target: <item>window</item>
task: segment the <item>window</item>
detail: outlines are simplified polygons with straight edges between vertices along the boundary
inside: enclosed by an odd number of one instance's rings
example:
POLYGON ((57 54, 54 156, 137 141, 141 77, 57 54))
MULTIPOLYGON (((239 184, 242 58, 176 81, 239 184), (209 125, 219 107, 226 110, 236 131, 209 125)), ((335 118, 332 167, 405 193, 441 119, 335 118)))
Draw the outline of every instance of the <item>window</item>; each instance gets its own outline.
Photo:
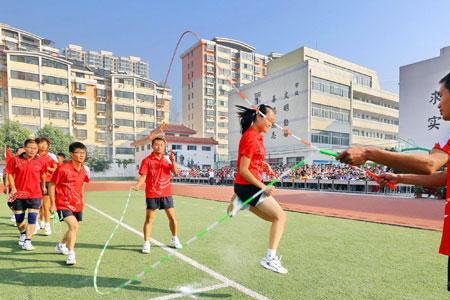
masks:
POLYGON ((128 92, 120 90, 115 90, 114 92, 114 96, 116 97, 123 98, 134 99, 134 95, 133 92, 128 92))
POLYGON ((75 119, 76 123, 81 124, 85 124, 87 121, 87 115, 85 114, 76 113, 75 115, 75 119))
POLYGON ((68 103, 69 99, 68 95, 53 93, 51 93, 43 92, 43 100, 56 102, 58 104, 64 103, 68 103))
POLYGON ((81 98, 75 97, 74 100, 74 105, 78 108, 86 108, 86 100, 85 98, 81 98))
POLYGON ((134 125, 134 124, 133 120, 123 119, 115 119, 115 124, 121 126, 129 127, 133 127, 134 125))
POLYGON ((106 126, 107 124, 107 119, 105 118, 96 118, 96 125, 99 126, 106 126))
POLYGON ((136 96, 137 99, 140 100, 149 102, 153 103, 155 99, 154 95, 148 95, 137 93, 136 96))
POLYGON ((76 83, 76 91, 81 92, 85 92, 86 90, 86 85, 83 83, 76 83))
POLYGON ((118 147, 116 149, 116 154, 129 155, 133 155, 135 150, 134 148, 118 147))
POLYGON ((347 68, 341 66, 325 61, 324 60, 324 64, 344 71, 349 73, 352 74, 353 80, 354 83, 360 85, 365 86, 372 87, 372 77, 361 73, 356 71, 351 70, 347 68))
POLYGON ((102 132, 97 132, 96 135, 96 140, 101 141, 105 141, 106 139, 106 133, 102 132))
POLYGON ((347 133, 343 133, 328 131, 319 131, 316 133, 311 134, 311 139, 312 143, 327 144, 335 145, 348 146, 349 144, 349 134, 347 133))
POLYGON ((134 134, 119 133, 115 133, 115 139, 118 140, 123 140, 134 141, 134 134))
POLYGON ((39 82, 39 76, 38 74, 30 73, 26 72, 18 71, 11 70, 11 78, 14 79, 24 80, 28 81, 39 82))
POLYGON ((79 139, 86 139, 87 137, 87 130, 85 129, 74 129, 75 137, 79 139))
POLYGON ((39 61, 37 57, 29 56, 15 55, 11 55, 10 58, 11 61, 20 62, 28 64, 38 65, 39 63, 39 61))
POLYGON ((140 121, 136 121, 136 127, 139 128, 147 128, 151 129, 155 128, 154 122, 140 121))
POLYGON ((141 107, 136 107, 136 111, 138 114, 153 115, 154 113, 154 109, 141 107))
POLYGON ((51 68, 66 70, 68 70, 68 66, 65 64, 55 61, 44 58, 42 60, 42 66, 48 67, 51 68))
POLYGON ((65 111, 53 110, 44 109, 44 117, 46 117, 50 119, 54 119, 67 120, 69 119, 69 113, 65 111))
POLYGON ((148 88, 152 88, 152 85, 148 82, 143 81, 141 80, 137 80, 136 84, 137 84, 138 87, 148 88))
POLYGON ((230 64, 230 60, 229 59, 221 58, 223 57, 218 57, 217 61, 220 63, 224 64, 228 64, 228 65, 230 64))
POLYGON ((134 111, 134 107, 132 106, 123 105, 115 104, 114 109, 115 111, 122 112, 133 113, 134 111))
POLYGON ((312 89, 320 92, 347 98, 350 98, 350 87, 342 84, 316 77, 312 76, 312 89))
POLYGON ((202 146, 202 151, 211 151, 211 146, 202 146))
POLYGON ((42 83, 46 84, 57 85, 68 87, 68 80, 64 78, 50 76, 44 75, 42 77, 42 83))
POLYGON ((197 146, 193 145, 188 145, 187 148, 188 151, 196 151, 197 150, 197 146))
POLYGON ((177 145, 173 144, 171 148, 173 149, 171 150, 182 150, 182 145, 177 145))
POLYGON ((104 103, 98 103, 97 102, 96 107, 97 112, 106 112, 106 104, 104 103))
POLYGON ((102 89, 96 89, 97 95, 97 97, 106 97, 106 90, 102 89))
MULTIPOLYGON (((39 91, 30 90, 24 89, 11 88, 11 95, 12 97, 23 98, 33 100, 31 99, 40 100, 40 95, 39 91)), ((0 95, 1 97, 1 92, 0 95)))
POLYGON ((285 104, 283 107, 284 112, 285 111, 289 111, 289 104, 285 104))
POLYGON ((342 109, 335 107, 320 104, 314 103, 312 103, 312 116, 322 118, 335 120, 348 123, 349 121, 350 123, 350 111, 348 110, 342 109))
POLYGON ((13 106, 13 114, 16 115, 32 116, 36 117, 40 116, 40 110, 36 108, 23 107, 17 106, 13 106))

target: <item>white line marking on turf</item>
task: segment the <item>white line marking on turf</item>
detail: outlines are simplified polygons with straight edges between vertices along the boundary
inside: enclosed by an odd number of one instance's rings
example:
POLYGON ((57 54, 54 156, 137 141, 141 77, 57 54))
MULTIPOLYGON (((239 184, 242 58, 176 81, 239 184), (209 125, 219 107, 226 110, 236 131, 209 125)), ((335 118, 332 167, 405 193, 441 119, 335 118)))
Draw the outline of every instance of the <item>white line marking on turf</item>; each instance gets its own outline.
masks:
MULTIPOLYGON (((181 253, 174 249, 168 247, 162 243, 154 239, 151 239, 151 242, 176 257, 190 265, 206 273, 212 277, 222 282, 228 286, 232 287, 245 294, 256 299, 261 300, 267 300, 270 299, 266 297, 220 274, 204 265, 201 264, 187 256, 181 253)), ((120 223, 118 220, 104 212, 89 204, 86 204, 86 206, 95 211, 101 215, 118 224, 129 231, 143 238, 143 233, 128 225, 124 223, 120 223)))
POLYGON ((209 287, 201 288, 193 290, 188 293, 178 292, 175 294, 168 295, 149 299, 147 300, 163 300, 174 299, 184 297, 191 297, 195 298, 196 294, 202 293, 219 289, 224 288, 229 286, 225 284, 218 284, 209 287))

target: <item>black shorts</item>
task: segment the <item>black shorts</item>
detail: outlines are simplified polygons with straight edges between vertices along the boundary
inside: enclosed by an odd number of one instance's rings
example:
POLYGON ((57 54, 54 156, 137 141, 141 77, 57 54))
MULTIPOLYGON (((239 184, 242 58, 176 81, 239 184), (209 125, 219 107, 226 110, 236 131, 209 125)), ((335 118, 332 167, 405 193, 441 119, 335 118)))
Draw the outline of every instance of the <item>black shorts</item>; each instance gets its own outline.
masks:
POLYGON ((41 198, 34 198, 32 199, 16 199, 13 203, 12 208, 13 206, 14 211, 24 211, 28 209, 39 209, 41 205, 41 198))
MULTIPOLYGON (((42 191, 43 195, 43 196, 47 196, 50 194, 48 193, 49 191, 50 182, 46 182, 45 184, 47 192, 45 193, 42 191)), ((41 189, 42 190, 42 186, 41 189)))
POLYGON ((74 216, 78 222, 81 222, 83 218, 83 213, 82 211, 78 212, 73 212, 69 210, 59 210, 57 211, 60 222, 62 222, 65 218, 70 216, 74 216))
POLYGON ((7 201, 7 205, 10 209, 14 210, 14 202, 11 202, 7 201))
MULTIPOLYGON (((244 202, 251 198, 252 196, 260 191, 260 188, 250 184, 246 185, 242 184, 236 184, 235 182, 234 187, 234 191, 239 198, 240 198, 242 202, 244 202)), ((265 195, 262 192, 261 194, 257 196, 248 203, 251 206, 255 207, 261 199, 261 196, 265 195)))
POLYGON ((165 209, 174 208, 174 204, 172 196, 167 196, 169 197, 153 198, 146 198, 146 201, 147 209, 155 210, 158 209, 165 209))

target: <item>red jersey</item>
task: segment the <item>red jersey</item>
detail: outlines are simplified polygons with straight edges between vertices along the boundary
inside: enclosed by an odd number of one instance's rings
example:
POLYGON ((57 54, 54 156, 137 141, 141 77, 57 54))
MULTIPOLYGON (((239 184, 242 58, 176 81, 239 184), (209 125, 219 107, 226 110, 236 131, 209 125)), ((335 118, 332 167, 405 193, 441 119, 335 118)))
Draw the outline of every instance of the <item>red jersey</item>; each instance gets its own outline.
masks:
POLYGON ((22 155, 11 158, 8 162, 4 172, 13 176, 17 193, 15 196, 16 199, 25 199, 42 198, 41 183, 41 175, 45 173, 47 169, 47 164, 37 156, 30 160, 26 158, 24 153, 22 155))
POLYGON ((249 127, 243 134, 241 138, 239 143, 238 154, 238 158, 237 162, 238 170, 235 177, 235 184, 251 184, 241 176, 239 172, 240 164, 242 156, 245 156, 251 159, 251 161, 248 168, 255 178, 260 181, 262 180, 262 173, 264 169, 264 165, 263 163, 265 156, 266 152, 263 141, 263 137, 261 133, 257 132, 253 127, 249 127))
MULTIPOLYGON (((53 168, 55 164, 58 164, 52 156, 53 155, 54 157, 54 154, 46 153, 47 154, 39 155, 39 159, 43 160, 47 165, 47 167, 53 168)), ((46 175, 46 182, 50 182, 52 178, 54 172, 50 171, 47 168, 46 175)))
MULTIPOLYGON (((450 213, 450 203, 449 205, 450 197, 450 163, 447 163, 447 180, 446 185, 447 189, 446 190, 446 201, 444 211, 444 221, 442 234, 440 247, 439 249, 439 253, 445 255, 450 256, 450 221, 449 217, 450 213)), ((449 139, 443 143, 436 143, 433 149, 437 149, 447 153, 450 155, 450 139, 449 139)))
POLYGON ((69 210, 73 212, 81 212, 84 206, 83 189, 84 183, 89 183, 89 177, 86 169, 83 164, 79 171, 74 167, 72 160, 58 167, 50 181, 55 184, 55 202, 57 210, 69 210))
POLYGON ((146 198, 157 198, 172 196, 170 182, 171 176, 172 164, 169 159, 168 159, 163 156, 159 159, 154 155, 156 154, 152 153, 144 159, 141 164, 139 171, 139 175, 146 175, 146 198))

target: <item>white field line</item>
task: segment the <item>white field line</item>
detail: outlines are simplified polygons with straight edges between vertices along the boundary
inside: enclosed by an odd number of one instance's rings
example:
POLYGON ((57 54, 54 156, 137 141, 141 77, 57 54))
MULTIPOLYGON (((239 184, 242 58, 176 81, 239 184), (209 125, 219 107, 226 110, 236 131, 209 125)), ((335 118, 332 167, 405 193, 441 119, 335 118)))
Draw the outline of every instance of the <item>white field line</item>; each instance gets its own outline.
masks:
MULTIPOLYGON (((241 292, 253 298, 260 300, 266 300, 270 299, 222 275, 202 264, 181 253, 174 249, 167 247, 162 243, 154 239, 150 239, 152 243, 160 247, 174 256, 192 266, 206 273, 212 277, 220 281, 224 284, 228 286, 232 287, 241 292)), ((86 206, 103 216, 112 221, 118 224, 129 231, 143 238, 143 233, 128 225, 124 223, 120 223, 118 220, 106 213, 87 203, 86 206)))

